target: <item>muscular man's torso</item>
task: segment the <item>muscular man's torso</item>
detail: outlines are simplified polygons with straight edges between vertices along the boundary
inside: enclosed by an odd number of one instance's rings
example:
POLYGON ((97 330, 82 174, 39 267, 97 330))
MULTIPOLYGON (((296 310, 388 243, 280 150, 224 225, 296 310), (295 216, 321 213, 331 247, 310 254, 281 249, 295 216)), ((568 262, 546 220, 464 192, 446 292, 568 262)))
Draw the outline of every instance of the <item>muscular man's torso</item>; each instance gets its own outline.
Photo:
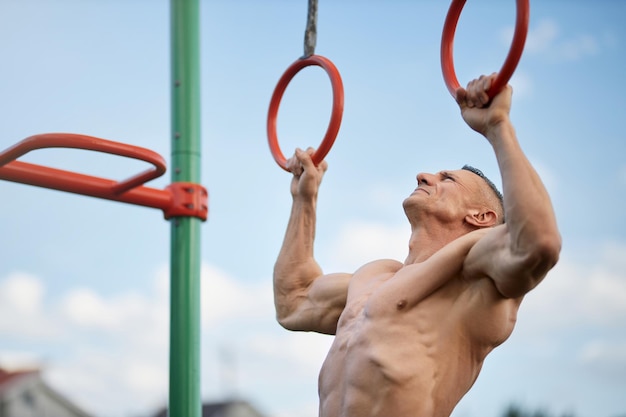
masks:
MULTIPOLYGON (((520 299, 515 300, 502 298, 489 278, 465 279, 458 270, 450 276, 441 276, 441 268, 429 267, 430 258, 410 272, 414 275, 409 280, 403 268, 408 268, 397 261, 383 260, 370 263, 358 270, 351 278, 346 306, 339 320, 335 338, 320 373, 319 381, 320 417, 448 417, 458 402, 475 381, 486 355, 509 336, 513 328, 520 299), (420 287, 421 282, 432 281, 433 277, 445 283, 433 292, 431 288, 420 287)), ((451 251, 449 262, 457 262, 460 268, 464 259, 458 259, 458 253, 451 251)), ((438 255, 440 261, 447 256, 445 246, 438 255)))

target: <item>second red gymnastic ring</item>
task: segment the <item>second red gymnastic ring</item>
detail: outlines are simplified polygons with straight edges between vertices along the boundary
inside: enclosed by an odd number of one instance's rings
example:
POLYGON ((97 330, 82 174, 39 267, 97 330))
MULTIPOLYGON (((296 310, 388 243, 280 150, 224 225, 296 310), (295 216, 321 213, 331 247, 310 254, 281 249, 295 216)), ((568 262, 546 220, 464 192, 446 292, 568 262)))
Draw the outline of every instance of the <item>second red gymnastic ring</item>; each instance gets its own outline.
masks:
MULTIPOLYGON (((492 98, 496 95, 506 86, 517 66, 522 54, 524 47, 528 30, 530 11, 529 0, 516 0, 517 8, 516 24, 511 47, 502 67, 488 92, 489 97, 492 98)), ((458 20, 466 0, 453 0, 445 20, 441 44, 441 63, 444 80, 449 91, 453 97, 456 97, 456 91, 460 86, 455 73, 453 57, 453 47, 454 37, 458 20)))

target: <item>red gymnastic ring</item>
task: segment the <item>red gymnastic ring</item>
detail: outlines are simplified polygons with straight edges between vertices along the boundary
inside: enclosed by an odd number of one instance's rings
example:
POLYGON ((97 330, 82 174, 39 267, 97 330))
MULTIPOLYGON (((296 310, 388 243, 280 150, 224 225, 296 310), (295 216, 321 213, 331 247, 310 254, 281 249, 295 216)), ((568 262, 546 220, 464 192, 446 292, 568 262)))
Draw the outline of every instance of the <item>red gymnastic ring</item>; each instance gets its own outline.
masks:
POLYGON ((285 72, 280 79, 275 89, 271 99, 268 113, 267 126, 267 133, 270 150, 275 160, 280 167, 287 171, 287 161, 280 148, 277 136, 277 117, 278 111, 282 97, 289 83, 296 74, 302 69, 308 66, 315 65, 322 67, 328 75, 331 82, 333 94, 333 106, 330 121, 325 135, 320 145, 312 157, 313 162, 317 165, 321 162, 328 153, 334 143, 340 127, 343 112, 344 98, 343 84, 339 72, 333 63, 326 58, 318 55, 312 55, 305 58, 301 58, 294 62, 285 72))
MULTIPOLYGON (((529 0, 516 0, 517 8, 516 25, 510 50, 502 67, 488 92, 489 97, 492 98, 500 92, 507 84, 516 68, 522 54, 528 30, 529 20, 529 0)), ((441 63, 444 80, 452 96, 456 98, 456 91, 460 86, 454 69, 453 54, 453 44, 456 27, 458 20, 466 0, 453 0, 445 20, 441 45, 441 63)))

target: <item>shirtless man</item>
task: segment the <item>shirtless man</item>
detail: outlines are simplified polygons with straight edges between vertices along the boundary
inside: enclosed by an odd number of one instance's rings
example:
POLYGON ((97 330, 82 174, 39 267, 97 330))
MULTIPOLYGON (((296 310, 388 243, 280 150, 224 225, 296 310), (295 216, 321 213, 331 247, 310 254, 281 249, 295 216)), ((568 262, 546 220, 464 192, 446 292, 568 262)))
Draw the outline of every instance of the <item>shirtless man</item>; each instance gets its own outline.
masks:
POLYGON ((324 274, 313 256, 318 188, 328 165, 323 161, 316 168, 311 159, 312 149, 297 152, 288 164, 293 175, 291 189, 293 204, 284 242, 274 268, 274 290, 277 319, 285 329, 336 335, 319 376, 320 417, 447 417, 475 381, 487 354, 509 337, 515 324, 517 312, 524 295, 537 285, 558 260, 561 243, 551 202, 542 182, 521 149, 509 118, 512 90, 509 85, 490 102, 486 93, 495 75, 483 76, 457 91, 457 101, 466 124, 486 138, 493 148, 500 168, 504 192, 503 203, 491 183, 478 172, 465 169, 417 175, 417 189, 402 203, 412 231, 405 263, 386 259, 370 262, 353 273, 324 274))

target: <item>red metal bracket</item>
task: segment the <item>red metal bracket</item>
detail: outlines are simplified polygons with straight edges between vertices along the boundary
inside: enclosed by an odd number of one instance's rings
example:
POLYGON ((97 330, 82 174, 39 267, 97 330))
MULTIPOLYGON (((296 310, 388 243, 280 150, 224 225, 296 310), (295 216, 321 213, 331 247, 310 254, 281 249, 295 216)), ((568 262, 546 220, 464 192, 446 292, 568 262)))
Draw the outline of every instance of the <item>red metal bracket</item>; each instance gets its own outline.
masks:
POLYGON ((206 220, 208 211, 208 200, 207 191, 201 185, 188 183, 175 183, 163 190, 146 187, 143 184, 164 174, 166 170, 165 161, 159 154, 144 148, 84 135, 61 133, 51 133, 31 136, 0 153, 0 179, 94 197, 161 209, 164 213, 166 219, 176 216, 191 216, 206 220), (96 151, 145 161, 155 166, 123 181, 116 181, 15 160, 32 150, 53 147, 73 148, 96 151))
POLYGON ((166 219, 173 217, 188 216, 200 218, 203 221, 207 219, 208 213, 208 192, 202 185, 194 183, 180 182, 174 182, 165 188, 171 192, 172 197, 172 201, 169 207, 163 211, 166 219))

